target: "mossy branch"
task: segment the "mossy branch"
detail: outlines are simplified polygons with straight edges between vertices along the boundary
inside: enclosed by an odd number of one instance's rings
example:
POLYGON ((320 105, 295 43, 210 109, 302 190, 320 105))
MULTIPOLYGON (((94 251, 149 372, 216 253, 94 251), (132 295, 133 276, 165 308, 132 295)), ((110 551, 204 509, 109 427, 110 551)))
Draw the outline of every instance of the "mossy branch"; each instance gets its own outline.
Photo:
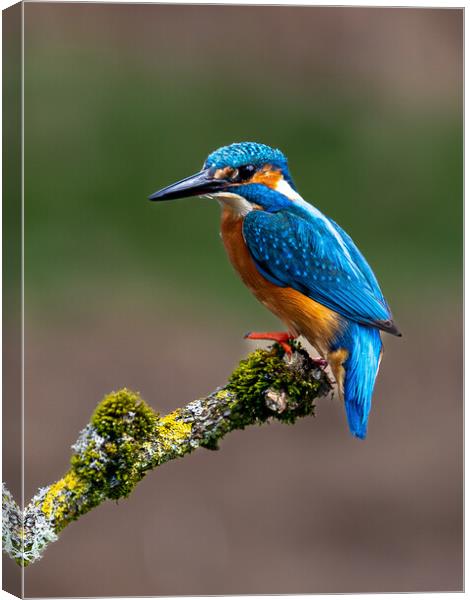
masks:
POLYGON ((7 489, 3 485, 3 523, 2 534, 3 550, 19 564, 25 566, 40 558, 47 545, 57 539, 59 532, 71 522, 106 500, 127 497, 148 471, 168 461, 185 455, 200 447, 217 450, 219 440, 231 431, 274 419, 286 423, 294 423, 297 418, 314 414, 315 399, 329 393, 331 386, 328 377, 299 345, 295 344, 293 353, 288 357, 277 344, 268 350, 256 350, 240 363, 230 377, 228 383, 205 398, 199 399, 162 417, 146 404, 137 393, 125 389, 109 394, 100 403, 74 445, 69 469, 62 479, 38 491, 24 511, 20 509, 7 489))

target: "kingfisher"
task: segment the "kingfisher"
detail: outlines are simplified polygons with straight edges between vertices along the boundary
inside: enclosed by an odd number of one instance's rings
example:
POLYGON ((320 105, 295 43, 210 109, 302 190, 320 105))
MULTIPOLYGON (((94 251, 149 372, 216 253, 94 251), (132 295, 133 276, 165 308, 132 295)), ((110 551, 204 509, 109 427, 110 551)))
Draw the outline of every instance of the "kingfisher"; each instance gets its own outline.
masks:
POLYGON ((287 332, 252 332, 245 337, 277 341, 289 355, 292 351, 292 341, 299 336, 304 336, 320 355, 319 362, 324 366, 329 365, 336 381, 340 397, 343 401, 350 430, 355 437, 362 439, 366 437, 373 391, 383 352, 381 332, 401 336, 373 271, 349 235, 335 222, 301 197, 293 181, 285 155, 279 150, 260 143, 242 142, 222 147, 209 154, 201 171, 153 193, 149 198, 152 202, 186 197, 203 196, 218 200, 221 207, 221 236, 230 261, 242 280, 259 301, 285 324, 287 332))

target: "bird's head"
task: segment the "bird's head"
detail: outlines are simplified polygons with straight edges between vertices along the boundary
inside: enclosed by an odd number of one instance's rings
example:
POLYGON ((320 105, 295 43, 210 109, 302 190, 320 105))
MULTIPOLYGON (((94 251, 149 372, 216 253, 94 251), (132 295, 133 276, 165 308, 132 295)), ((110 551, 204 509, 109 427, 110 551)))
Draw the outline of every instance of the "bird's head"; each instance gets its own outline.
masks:
POLYGON ((281 151, 260 143, 242 142, 219 148, 208 156, 201 171, 156 192, 149 197, 150 200, 166 200, 194 196, 207 196, 216 198, 234 210, 243 214, 255 208, 267 210, 278 210, 298 196, 288 169, 287 160, 281 151))

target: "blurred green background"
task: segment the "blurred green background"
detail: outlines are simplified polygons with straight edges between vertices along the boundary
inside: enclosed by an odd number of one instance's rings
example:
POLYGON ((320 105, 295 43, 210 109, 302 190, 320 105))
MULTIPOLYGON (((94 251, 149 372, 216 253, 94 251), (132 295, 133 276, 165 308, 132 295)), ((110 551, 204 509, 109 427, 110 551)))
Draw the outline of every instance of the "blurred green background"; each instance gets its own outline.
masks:
MULTIPOLYGON (((74 438, 102 394, 121 385, 135 386, 155 407, 171 408, 219 385, 249 346, 240 339, 245 330, 271 328, 277 321, 256 302, 231 271, 218 238, 219 208, 207 199, 193 199, 155 206, 145 199, 152 191, 198 170, 209 151, 234 141, 254 140, 281 148, 289 158, 291 171, 301 194, 343 226, 354 238, 374 268, 405 337, 400 342, 385 340, 390 349, 383 363, 370 439, 362 446, 349 439, 340 406, 324 405, 331 422, 312 421, 301 453, 316 461, 335 439, 334 452, 359 453, 365 465, 351 464, 346 473, 361 472, 364 498, 371 498, 370 481, 386 470, 387 460, 397 460, 396 496, 410 498, 398 520, 404 529, 397 549, 386 545, 398 523, 384 524, 397 507, 379 485, 374 508, 356 498, 365 514, 376 514, 384 553, 378 551, 353 513, 347 520, 353 554, 364 552, 359 567, 352 568, 341 536, 336 540, 330 531, 340 529, 337 514, 322 514, 332 527, 321 535, 320 522, 312 521, 310 539, 303 539, 304 519, 282 557, 274 554, 262 578, 240 558, 256 527, 248 525, 238 555, 233 535, 206 545, 207 561, 221 543, 228 547, 226 560, 206 572, 194 557, 158 557, 163 571, 177 573, 170 583, 159 570, 142 570, 140 534, 128 531, 135 556, 125 582, 118 578, 124 564, 108 542, 105 552, 111 555, 105 583, 98 573, 79 583, 54 565, 53 552, 82 561, 87 574, 93 570, 75 536, 87 526, 83 518, 26 575, 27 595, 68 595, 188 593, 263 593, 341 591, 412 591, 458 589, 461 584, 460 484, 462 212, 462 10, 64 4, 25 4, 25 281, 27 360, 26 441, 27 447, 26 496, 61 474, 74 438), (330 548, 330 561, 316 570, 290 566, 279 576, 279 564, 289 565, 298 547, 309 555, 314 539, 324 539, 317 552, 330 548), (426 521, 415 532, 409 508, 430 486, 435 496, 426 521), (446 559, 434 556, 423 562, 431 531, 446 548, 446 559), (430 364, 444 354, 438 382, 429 379, 430 364), (447 500, 441 534, 435 530, 443 504, 439 489, 447 500), (436 444, 446 448, 438 466, 433 452, 436 444), (414 470, 404 465, 410 455, 419 458, 414 470), (228 573, 239 565, 244 575, 234 579, 228 573), (415 490, 417 473, 429 478, 415 490), (379 560, 372 579, 366 567, 379 560), (415 566, 406 574, 400 559, 415 566)), ((241 503, 259 475, 271 469, 269 457, 249 476, 249 466, 261 443, 271 444, 298 473, 297 494, 316 513, 303 482, 317 491, 335 480, 331 493, 351 507, 347 477, 323 464, 313 480, 293 449, 305 424, 297 430, 254 432, 246 459, 246 478, 235 475, 241 503)), ((223 446, 216 467, 169 465, 171 488, 184 472, 201 491, 229 471, 248 437, 239 437, 223 446)), ((223 501, 213 532, 223 530, 231 519, 245 520, 223 501)), ((263 528, 264 542, 256 552, 286 545, 284 532, 271 541, 263 528)), ((134 521, 152 509, 138 508, 138 493, 126 503, 134 521)), ((113 529, 116 520, 133 523, 120 509, 105 521, 113 529)), ((141 500, 148 502, 155 488, 146 480, 141 500)), ((156 473, 150 475, 158 495, 163 477, 156 473)), ((170 518, 167 535, 181 535, 170 518)), ((208 498, 208 515, 218 503, 208 498)), ((109 540, 109 529, 104 528, 99 539, 109 540)))
MULTIPOLYGON (((439 104, 420 90, 402 90, 405 80, 365 85, 363 76, 340 77, 335 55, 311 56, 309 41, 316 36, 314 9, 269 8, 125 7, 35 8, 28 5, 25 73, 26 195, 26 274, 34 301, 45 300, 48 307, 63 307, 63 291, 78 288, 94 295, 119 281, 124 292, 131 279, 157 291, 163 282, 173 291, 194 295, 196 301, 230 304, 234 310, 246 310, 248 296, 235 279, 228 276, 220 300, 217 274, 224 276, 223 258, 216 243, 218 212, 208 200, 194 200, 156 207, 146 202, 146 196, 157 188, 196 171, 211 150, 234 141, 258 140, 280 148, 287 154, 300 193, 340 223, 358 241, 390 295, 402 295, 431 284, 454 292, 461 275, 462 221, 462 119, 458 86, 440 90, 439 104), (270 35, 249 25, 250 20, 278 27, 294 18, 293 28, 307 20, 297 35, 305 35, 302 63, 288 44, 279 44, 276 28, 270 35), (236 48, 222 36, 228 25, 235 31, 236 48), (203 34, 215 42, 208 48, 197 47, 203 34), (52 15, 63 13, 64 22, 53 25, 52 15), (74 34, 65 36, 64 23, 74 34), (173 31, 160 38, 166 27, 173 31)), ((407 20, 430 20, 431 12, 416 11, 399 23, 391 11, 376 10, 370 27, 408 28, 407 20)), ((424 65, 409 66, 396 47, 396 69, 413 70, 439 70, 432 56, 422 58, 424 65)), ((449 27, 458 12, 441 12, 441 28, 449 27)), ((341 36, 329 43, 335 52, 344 42, 341 36)), ((436 18, 436 42, 441 33, 436 18)))

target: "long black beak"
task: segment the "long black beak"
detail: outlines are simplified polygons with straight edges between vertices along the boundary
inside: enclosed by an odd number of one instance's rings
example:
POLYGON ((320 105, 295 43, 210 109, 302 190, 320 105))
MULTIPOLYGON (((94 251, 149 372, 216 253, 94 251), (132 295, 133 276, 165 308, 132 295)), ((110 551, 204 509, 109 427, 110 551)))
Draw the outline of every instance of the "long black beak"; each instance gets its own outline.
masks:
POLYGON ((209 169, 204 169, 198 173, 164 188, 156 192, 149 196, 149 200, 156 201, 168 200, 186 197, 208 194, 223 190, 229 185, 228 181, 221 179, 215 179, 211 174, 209 169))

